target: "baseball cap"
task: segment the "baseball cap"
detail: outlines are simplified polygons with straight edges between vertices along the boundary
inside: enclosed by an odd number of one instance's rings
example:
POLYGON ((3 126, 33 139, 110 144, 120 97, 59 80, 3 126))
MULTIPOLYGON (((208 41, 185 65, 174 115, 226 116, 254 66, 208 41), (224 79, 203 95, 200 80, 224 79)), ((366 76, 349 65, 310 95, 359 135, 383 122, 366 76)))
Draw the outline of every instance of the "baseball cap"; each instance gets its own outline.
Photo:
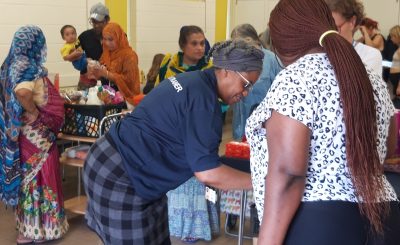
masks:
POLYGON ((90 18, 100 22, 104 21, 105 17, 108 16, 109 16, 109 9, 101 3, 96 3, 98 4, 93 5, 90 10, 90 18))

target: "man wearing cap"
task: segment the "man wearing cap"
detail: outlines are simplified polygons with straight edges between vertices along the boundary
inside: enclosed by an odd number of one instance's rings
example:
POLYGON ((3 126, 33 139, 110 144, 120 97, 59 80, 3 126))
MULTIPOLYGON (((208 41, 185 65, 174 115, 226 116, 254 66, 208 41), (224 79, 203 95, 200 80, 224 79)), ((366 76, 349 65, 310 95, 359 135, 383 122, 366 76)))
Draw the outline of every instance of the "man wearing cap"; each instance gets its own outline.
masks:
POLYGON ((100 236, 104 244, 166 245, 171 244, 169 237, 167 200, 166 193, 182 184, 194 175, 203 183, 222 189, 251 189, 250 175, 236 170, 224 165, 219 162, 218 148, 222 138, 222 113, 218 98, 229 104, 236 103, 247 94, 259 76, 262 69, 263 51, 242 39, 215 44, 211 51, 215 67, 201 71, 185 72, 166 79, 142 100, 132 113, 115 123, 105 135, 94 143, 86 159, 83 176, 85 189, 88 199, 86 217, 88 225, 100 236))
MULTIPOLYGON (((93 28, 85 31, 81 33, 78 37, 82 48, 86 54, 87 57, 94 60, 99 60, 102 54, 102 31, 106 24, 110 21, 109 10, 106 6, 101 3, 97 3, 91 7, 90 12, 90 17, 89 21, 93 28)), ((87 70, 85 69, 81 71, 81 75, 79 83, 78 88, 82 89, 96 85, 96 80, 89 80, 86 76, 87 70)))

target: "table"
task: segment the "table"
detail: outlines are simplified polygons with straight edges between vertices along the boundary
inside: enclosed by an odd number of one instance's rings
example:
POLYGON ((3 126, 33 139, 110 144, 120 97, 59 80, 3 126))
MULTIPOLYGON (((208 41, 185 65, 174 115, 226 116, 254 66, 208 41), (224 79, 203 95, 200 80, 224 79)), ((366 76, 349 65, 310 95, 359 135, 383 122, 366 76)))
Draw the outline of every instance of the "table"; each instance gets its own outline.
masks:
MULTIPOLYGON (((86 195, 81 195, 81 171, 83 168, 85 161, 80 159, 74 158, 67 158, 64 148, 60 158, 60 164, 72 166, 78 168, 78 187, 77 196, 70 199, 64 201, 64 205, 65 209, 75 213, 81 214, 85 214, 87 204, 87 200, 86 195)), ((98 138, 94 137, 80 136, 73 135, 61 133, 57 134, 57 139, 74 142, 77 142, 78 145, 82 143, 86 143, 93 144, 98 138)), ((113 119, 116 117, 120 117, 126 114, 127 110, 122 112, 104 116, 101 120, 99 126, 99 130, 98 135, 102 136, 103 132, 105 129, 107 120, 113 119)))
MULTIPOLYGON (((243 172, 250 173, 250 160, 246 159, 233 158, 224 156, 221 156, 219 161, 223 164, 243 172)), ((238 245, 242 245, 243 243, 243 233, 244 229, 245 213, 245 208, 247 197, 247 192, 246 190, 242 190, 240 206, 239 224, 238 239, 238 245)))
MULTIPOLYGON (((60 164, 65 165, 76 167, 78 171, 77 196, 66 200, 64 200, 64 208, 69 211, 73 213, 81 214, 85 214, 87 204, 87 200, 86 195, 81 195, 81 169, 83 169, 84 164, 84 160, 75 158, 68 158, 66 152, 64 152, 68 149, 63 149, 63 151, 60 155, 60 164)), ((85 137, 59 133, 57 137, 58 139, 73 142, 77 142, 78 145, 83 142, 86 143, 93 143, 98 139, 91 137, 85 137)))
POLYGON ((61 133, 60 132, 57 136, 57 139, 65 140, 70 141, 78 142, 78 145, 81 142, 90 143, 94 143, 97 139, 98 138, 90 137, 78 136, 72 135, 61 133))

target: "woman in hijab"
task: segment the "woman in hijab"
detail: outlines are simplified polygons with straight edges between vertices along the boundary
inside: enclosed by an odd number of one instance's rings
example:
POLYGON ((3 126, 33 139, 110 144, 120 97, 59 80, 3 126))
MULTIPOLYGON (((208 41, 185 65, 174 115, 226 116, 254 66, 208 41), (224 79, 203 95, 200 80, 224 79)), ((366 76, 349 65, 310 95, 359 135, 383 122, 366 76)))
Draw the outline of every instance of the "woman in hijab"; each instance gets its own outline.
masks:
POLYGON ((41 29, 35 26, 23 26, 15 33, 9 53, 1 67, 0 80, 0 145, 0 197, 7 205, 16 206, 17 226, 19 233, 16 244, 26 244, 37 243, 60 238, 68 231, 68 225, 63 206, 63 196, 61 188, 61 178, 59 172, 59 156, 56 143, 56 136, 63 123, 64 117, 63 100, 49 79, 47 70, 43 65, 46 59, 47 51, 45 38, 41 29))
POLYGON ((134 104, 133 97, 140 93, 140 84, 138 63, 138 59, 137 55, 129 45, 128 40, 125 33, 119 24, 110 22, 106 26, 103 30, 103 52, 99 62, 103 65, 94 70, 93 75, 98 79, 103 78, 102 81, 103 85, 109 85, 118 91, 120 91, 127 102, 132 105, 134 104))

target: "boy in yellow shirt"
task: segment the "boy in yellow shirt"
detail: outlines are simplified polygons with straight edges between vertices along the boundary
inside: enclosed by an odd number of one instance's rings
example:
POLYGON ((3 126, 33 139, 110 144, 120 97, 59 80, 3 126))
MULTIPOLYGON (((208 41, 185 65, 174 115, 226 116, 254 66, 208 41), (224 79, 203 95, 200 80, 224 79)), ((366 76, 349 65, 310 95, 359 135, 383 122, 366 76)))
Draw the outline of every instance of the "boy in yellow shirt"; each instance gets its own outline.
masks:
POLYGON ((60 51, 62 56, 65 61, 69 61, 73 63, 74 68, 80 71, 86 68, 87 64, 87 60, 85 54, 80 46, 79 40, 77 37, 77 33, 75 28, 71 25, 65 25, 61 28, 60 32, 63 39, 66 43, 63 46, 60 51), (78 59, 74 60, 72 55, 74 52, 78 52, 83 54, 78 59))

